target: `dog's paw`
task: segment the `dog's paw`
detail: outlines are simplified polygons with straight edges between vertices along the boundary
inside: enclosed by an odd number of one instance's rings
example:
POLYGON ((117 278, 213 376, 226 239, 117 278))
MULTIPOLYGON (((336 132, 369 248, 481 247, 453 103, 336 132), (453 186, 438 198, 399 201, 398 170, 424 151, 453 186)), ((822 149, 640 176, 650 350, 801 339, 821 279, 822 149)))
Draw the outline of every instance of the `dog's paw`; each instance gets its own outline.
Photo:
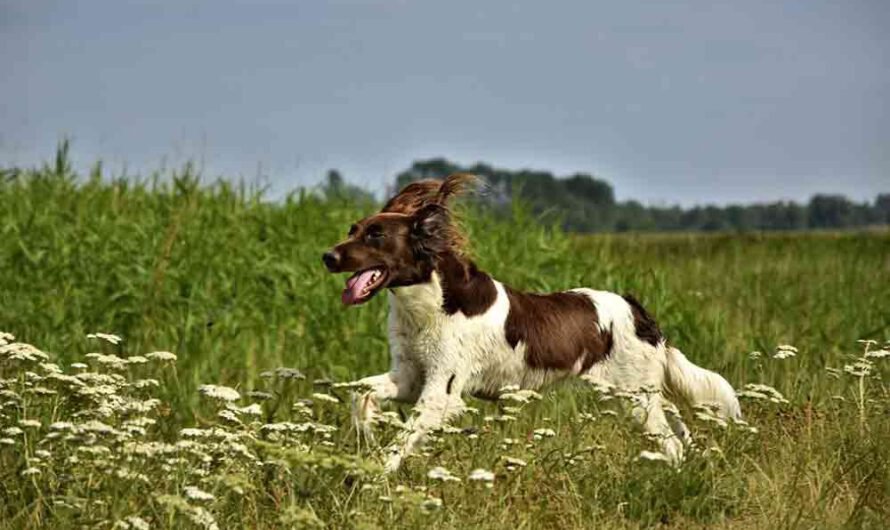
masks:
POLYGON ((401 465, 402 460, 402 456, 397 453, 389 456, 386 461, 384 465, 384 474, 391 474, 397 471, 401 465))
POLYGON ((352 394, 352 419, 353 425, 357 432, 371 445, 375 442, 373 430, 372 428, 379 414, 379 404, 373 391, 369 391, 361 394, 355 393, 352 394))

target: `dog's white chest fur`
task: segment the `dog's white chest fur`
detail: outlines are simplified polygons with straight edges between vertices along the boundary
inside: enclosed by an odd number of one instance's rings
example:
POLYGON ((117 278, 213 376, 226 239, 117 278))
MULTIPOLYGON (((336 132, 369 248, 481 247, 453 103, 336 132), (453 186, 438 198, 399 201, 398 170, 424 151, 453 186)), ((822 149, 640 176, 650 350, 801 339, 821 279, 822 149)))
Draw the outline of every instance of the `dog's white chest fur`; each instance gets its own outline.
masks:
POLYGON ((524 361, 525 345, 520 343, 515 349, 507 343, 504 327, 510 309, 509 300, 501 282, 495 282, 497 295, 493 304, 483 314, 469 317, 460 312, 449 315, 443 311, 443 292, 440 279, 435 272, 428 283, 398 289, 390 295, 390 342, 394 364, 400 365, 411 364, 423 377, 438 370, 458 372, 464 382, 463 389, 465 393, 488 397, 497 396, 500 389, 507 385, 518 385, 524 388, 538 388, 544 384, 563 375, 555 372, 529 368, 524 361))

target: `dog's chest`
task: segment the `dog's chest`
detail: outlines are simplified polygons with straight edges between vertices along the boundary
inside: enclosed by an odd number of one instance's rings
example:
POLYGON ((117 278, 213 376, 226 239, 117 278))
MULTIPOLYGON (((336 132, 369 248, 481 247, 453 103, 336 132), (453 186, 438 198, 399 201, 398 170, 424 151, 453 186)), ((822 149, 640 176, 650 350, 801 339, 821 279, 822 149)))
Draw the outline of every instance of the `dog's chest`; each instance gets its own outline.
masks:
POLYGON ((444 345, 456 332, 452 319, 441 311, 442 291, 436 276, 430 283, 400 289, 397 294, 390 294, 390 304, 389 329, 390 340, 403 361, 409 360, 423 367, 436 362, 445 354, 444 345))
POLYGON ((492 363, 501 364, 517 355, 507 342, 504 333, 504 325, 509 309, 509 304, 502 288, 498 285, 498 296, 490 308, 483 314, 467 317, 460 311, 450 315, 443 310, 442 288, 438 278, 435 274, 431 282, 398 290, 390 299, 390 338, 394 352, 403 360, 413 361, 423 368, 428 368, 433 365, 449 365, 449 369, 456 369, 471 374, 481 374, 492 363))

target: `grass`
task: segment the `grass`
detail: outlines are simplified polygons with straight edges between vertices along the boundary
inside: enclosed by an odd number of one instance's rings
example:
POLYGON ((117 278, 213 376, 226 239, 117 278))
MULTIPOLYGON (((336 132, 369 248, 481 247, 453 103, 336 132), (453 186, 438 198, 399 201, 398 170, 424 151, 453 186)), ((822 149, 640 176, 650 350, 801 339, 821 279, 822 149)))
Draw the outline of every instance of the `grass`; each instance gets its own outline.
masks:
MULTIPOLYGON (((776 388, 788 402, 745 399, 742 410, 758 434, 691 421, 701 449, 678 471, 636 457, 651 446, 590 389, 576 383, 559 386, 540 400, 526 405, 473 403, 481 413, 460 418, 461 434, 441 434, 395 476, 380 478, 376 452, 358 444, 349 422, 348 391, 312 382, 322 378, 345 381, 385 370, 388 364, 385 298, 347 310, 338 301, 343 278, 325 273, 319 255, 372 207, 299 192, 278 203, 265 202, 258 190, 224 183, 205 185, 187 169, 169 178, 141 181, 75 177, 63 156, 55 164, 0 183, 0 329, 40 348, 49 359, 8 343, 0 356, 0 432, 0 486, 0 528, 138 526, 135 515, 157 527, 238 527, 635 528, 883 528, 890 524, 890 395, 886 381, 890 359, 866 358, 860 339, 877 339, 876 351, 890 338, 890 234, 883 232, 801 234, 635 235, 571 236, 538 223, 520 206, 506 222, 469 209, 466 222, 479 264, 504 282, 525 289, 554 290, 580 286, 635 293, 656 316, 669 338, 698 363, 723 373, 737 389, 758 382, 776 388), (198 392, 203 383, 236 388, 241 397, 231 405, 198 392), (114 360, 158 350, 176 352, 177 361, 114 360), (467 479, 476 467, 495 472, 492 487, 467 479), (125 340, 117 345, 86 336, 93 331, 114 332, 125 340), (798 355, 784 360, 771 357, 781 343, 797 346, 798 355), (432 480, 426 473, 438 465, 462 481, 432 480), (510 466, 503 456, 523 459, 527 466, 510 466), (533 435, 538 428, 552 429, 556 436, 533 435), (205 501, 189 485, 214 496, 205 501), (508 412, 516 421, 496 421, 508 412), (256 401, 261 411, 243 408, 256 401)), ((397 427, 380 425, 378 438, 385 443, 397 427)))

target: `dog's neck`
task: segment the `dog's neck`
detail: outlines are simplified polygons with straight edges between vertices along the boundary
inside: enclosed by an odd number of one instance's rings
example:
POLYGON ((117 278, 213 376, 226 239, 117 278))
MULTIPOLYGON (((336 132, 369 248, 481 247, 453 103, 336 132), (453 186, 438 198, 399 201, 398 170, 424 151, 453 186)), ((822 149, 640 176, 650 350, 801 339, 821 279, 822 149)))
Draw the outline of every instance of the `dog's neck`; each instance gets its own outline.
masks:
POLYGON ((489 275, 477 268, 473 262, 459 255, 450 252, 437 257, 435 265, 427 282, 391 289, 391 306, 394 311, 408 315, 413 319, 423 321, 443 315, 451 315, 459 311, 466 316, 474 316, 482 313, 494 302, 496 291, 493 280, 489 275))

